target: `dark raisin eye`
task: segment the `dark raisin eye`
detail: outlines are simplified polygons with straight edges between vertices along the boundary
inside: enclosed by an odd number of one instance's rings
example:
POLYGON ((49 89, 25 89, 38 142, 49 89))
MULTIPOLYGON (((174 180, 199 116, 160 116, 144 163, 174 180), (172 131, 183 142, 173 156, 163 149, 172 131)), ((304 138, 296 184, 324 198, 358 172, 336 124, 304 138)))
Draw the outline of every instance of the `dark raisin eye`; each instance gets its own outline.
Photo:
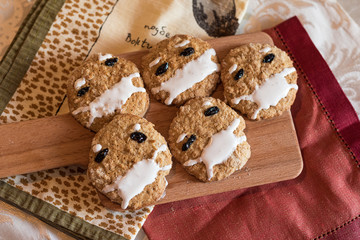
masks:
POLYGON ((187 56, 191 55, 195 52, 194 48, 190 47, 186 48, 180 53, 180 56, 187 56))
POLYGON ((107 149, 109 148, 106 148, 102 150, 96 155, 95 160, 95 162, 100 163, 104 160, 103 159, 107 156, 109 150, 107 149))
POLYGON ((219 112, 219 108, 216 106, 212 106, 214 107, 211 107, 205 110, 204 113, 205 116, 211 116, 217 114, 219 112))
POLYGON ((77 96, 81 97, 82 96, 86 93, 88 92, 89 88, 90 87, 83 87, 85 88, 81 88, 77 93, 77 96))
POLYGON ((111 59, 107 59, 105 62, 105 65, 108 66, 114 66, 116 62, 117 63, 118 62, 118 58, 109 58, 111 59))
POLYGON ((236 79, 236 81, 243 77, 244 73, 244 71, 245 70, 241 69, 235 74, 234 79, 235 81, 236 79))
POLYGON ((275 56, 275 55, 271 53, 267 55, 266 55, 263 60, 263 63, 270 63, 274 60, 275 56))
POLYGON ((167 62, 163 64, 158 67, 155 74, 157 76, 161 75, 167 71, 168 69, 168 64, 167 62))
POLYGON ((193 143, 196 139, 196 136, 195 135, 191 135, 188 139, 187 142, 182 145, 182 151, 184 151, 188 150, 193 143))
POLYGON ((140 132, 134 132, 130 134, 130 138, 133 140, 139 142, 137 143, 141 143, 144 142, 147 138, 148 137, 144 134, 140 132))

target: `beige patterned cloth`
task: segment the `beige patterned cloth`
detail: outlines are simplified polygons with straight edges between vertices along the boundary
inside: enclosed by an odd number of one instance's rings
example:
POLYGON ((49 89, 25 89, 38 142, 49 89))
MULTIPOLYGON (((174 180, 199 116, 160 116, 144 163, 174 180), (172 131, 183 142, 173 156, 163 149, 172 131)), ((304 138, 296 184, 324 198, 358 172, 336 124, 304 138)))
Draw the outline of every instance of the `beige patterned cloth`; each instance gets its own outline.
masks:
MULTIPOLYGON (((193 6, 190 1, 158 1, 122 0, 115 5, 116 1, 98 1, 68 0, 62 8, 22 82, 0 119, 1 123, 18 121, 53 115, 62 101, 66 88, 65 83, 74 68, 79 65, 89 52, 110 52, 116 54, 148 47, 143 41, 151 45, 166 37, 166 34, 185 33, 207 39, 218 32, 192 16, 193 6), (95 45, 93 45, 99 34, 99 30, 105 20, 100 36, 95 45)), ((335 0, 291 0, 287 1, 273 0, 254 0, 249 2, 249 9, 236 33, 259 31, 273 26, 294 15, 298 15, 316 45, 330 66, 357 112, 360 116, 360 58, 359 43, 360 28, 343 10, 335 0)), ((87 180, 83 169, 76 167, 68 167, 6 178, 6 182, 87 221, 110 231, 116 232, 130 239, 134 238, 144 222, 152 207, 133 213, 122 214, 105 209, 99 203, 96 193, 87 180)), ((214 1, 214 4, 205 7, 204 13, 208 13, 222 1, 214 1)), ((241 19, 243 13, 235 11, 234 15, 241 19)), ((61 109, 62 113, 68 112, 66 104, 61 109)), ((244 1, 236 1, 239 10, 244 1)), ((208 21, 209 25, 215 17, 209 15, 208 21)), ((202 1, 195 1, 198 7, 202 1)))

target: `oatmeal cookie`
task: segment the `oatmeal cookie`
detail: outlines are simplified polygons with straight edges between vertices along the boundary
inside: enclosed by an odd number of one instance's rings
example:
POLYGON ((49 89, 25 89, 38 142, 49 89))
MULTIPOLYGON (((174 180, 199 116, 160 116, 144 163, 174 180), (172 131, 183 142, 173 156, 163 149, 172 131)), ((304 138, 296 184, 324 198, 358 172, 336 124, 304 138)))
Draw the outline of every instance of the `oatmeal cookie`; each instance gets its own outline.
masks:
POLYGON ((126 114, 121 114, 114 117, 114 119, 97 133, 93 139, 89 156, 88 177, 97 190, 114 202, 120 204, 122 209, 135 210, 153 204, 163 196, 167 183, 165 176, 169 174, 172 164, 171 155, 164 137, 154 129, 154 125, 143 118, 134 115, 126 114))
POLYGON ((111 121, 116 114, 127 113, 142 116, 145 114, 149 106, 149 97, 144 88, 143 82, 140 76, 139 71, 135 64, 125 59, 113 56, 110 54, 103 55, 97 54, 92 56, 73 72, 72 76, 68 82, 68 97, 69 107, 72 114, 82 125, 96 132, 107 123, 111 121))
POLYGON ((169 145, 174 158, 181 163, 186 170, 200 180, 205 182, 210 181, 215 181, 223 179, 230 175, 237 170, 243 167, 250 157, 250 146, 247 141, 244 131, 245 127, 245 123, 244 119, 222 101, 211 97, 197 98, 188 101, 184 106, 180 107, 176 117, 172 121, 169 131, 169 145))
POLYGON ((231 50, 221 63, 221 79, 224 86, 224 92, 225 98, 231 107, 238 110, 242 113, 247 115, 251 119, 257 120, 271 118, 280 115, 291 107, 295 99, 297 90, 297 73, 290 58, 287 53, 276 47, 265 44, 251 43, 231 50))
POLYGON ((209 96, 215 89, 219 81, 219 65, 215 50, 206 42, 200 39, 186 35, 176 35, 173 37, 160 42, 150 50, 148 54, 143 57, 142 62, 142 74, 146 87, 154 96, 158 100, 168 105, 181 105, 188 100, 195 97, 209 96))

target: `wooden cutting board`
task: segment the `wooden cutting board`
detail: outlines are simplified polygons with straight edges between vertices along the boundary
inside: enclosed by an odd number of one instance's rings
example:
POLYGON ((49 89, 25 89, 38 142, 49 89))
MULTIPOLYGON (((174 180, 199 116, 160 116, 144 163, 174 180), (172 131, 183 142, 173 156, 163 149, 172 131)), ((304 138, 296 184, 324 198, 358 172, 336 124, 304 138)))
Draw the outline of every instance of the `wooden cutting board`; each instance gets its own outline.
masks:
MULTIPOLYGON (((296 178, 302 170, 303 164, 295 130, 290 112, 289 111, 276 118, 268 120, 256 121, 246 120, 246 127, 245 132, 252 151, 250 159, 243 169, 236 172, 228 178, 218 182, 206 183, 200 182, 190 175, 174 160, 173 168, 167 178, 169 184, 166 190, 166 196, 158 202, 158 204, 191 198, 223 192, 296 178)), ((75 121, 70 114, 2 125, 0 127, 0 177, 4 177, 76 164, 86 167, 88 163, 88 154, 90 150, 91 141, 94 134, 75 121)), ((273 44, 272 39, 263 32, 212 39, 208 41, 216 51, 220 61, 230 49, 246 43, 255 42, 273 44)), ((166 138, 168 137, 168 128, 178 108, 164 105, 151 98, 150 108, 145 118, 155 124, 155 128, 166 138)), ((134 62, 140 67, 141 58, 147 51, 140 51, 119 55, 134 62)), ((115 210, 121 210, 118 204, 114 204, 105 197, 100 195, 103 205, 115 210)), ((223 99, 222 85, 220 85, 212 96, 223 99)))

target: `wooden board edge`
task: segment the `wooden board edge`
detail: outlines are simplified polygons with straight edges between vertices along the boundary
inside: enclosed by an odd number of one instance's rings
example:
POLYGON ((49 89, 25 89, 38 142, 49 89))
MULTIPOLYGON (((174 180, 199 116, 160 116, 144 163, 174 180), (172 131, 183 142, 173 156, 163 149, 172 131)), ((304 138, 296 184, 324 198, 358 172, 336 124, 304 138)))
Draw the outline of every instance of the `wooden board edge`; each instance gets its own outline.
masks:
POLYGON ((295 173, 293 178, 290 178, 289 180, 297 178, 302 172, 304 168, 304 163, 301 150, 298 139, 297 135, 297 131, 294 122, 291 112, 291 110, 287 110, 290 112, 289 116, 290 114, 291 121, 290 121, 294 130, 293 133, 294 140, 298 143, 297 146, 297 151, 299 156, 299 160, 300 166, 298 168, 298 172, 295 173))

